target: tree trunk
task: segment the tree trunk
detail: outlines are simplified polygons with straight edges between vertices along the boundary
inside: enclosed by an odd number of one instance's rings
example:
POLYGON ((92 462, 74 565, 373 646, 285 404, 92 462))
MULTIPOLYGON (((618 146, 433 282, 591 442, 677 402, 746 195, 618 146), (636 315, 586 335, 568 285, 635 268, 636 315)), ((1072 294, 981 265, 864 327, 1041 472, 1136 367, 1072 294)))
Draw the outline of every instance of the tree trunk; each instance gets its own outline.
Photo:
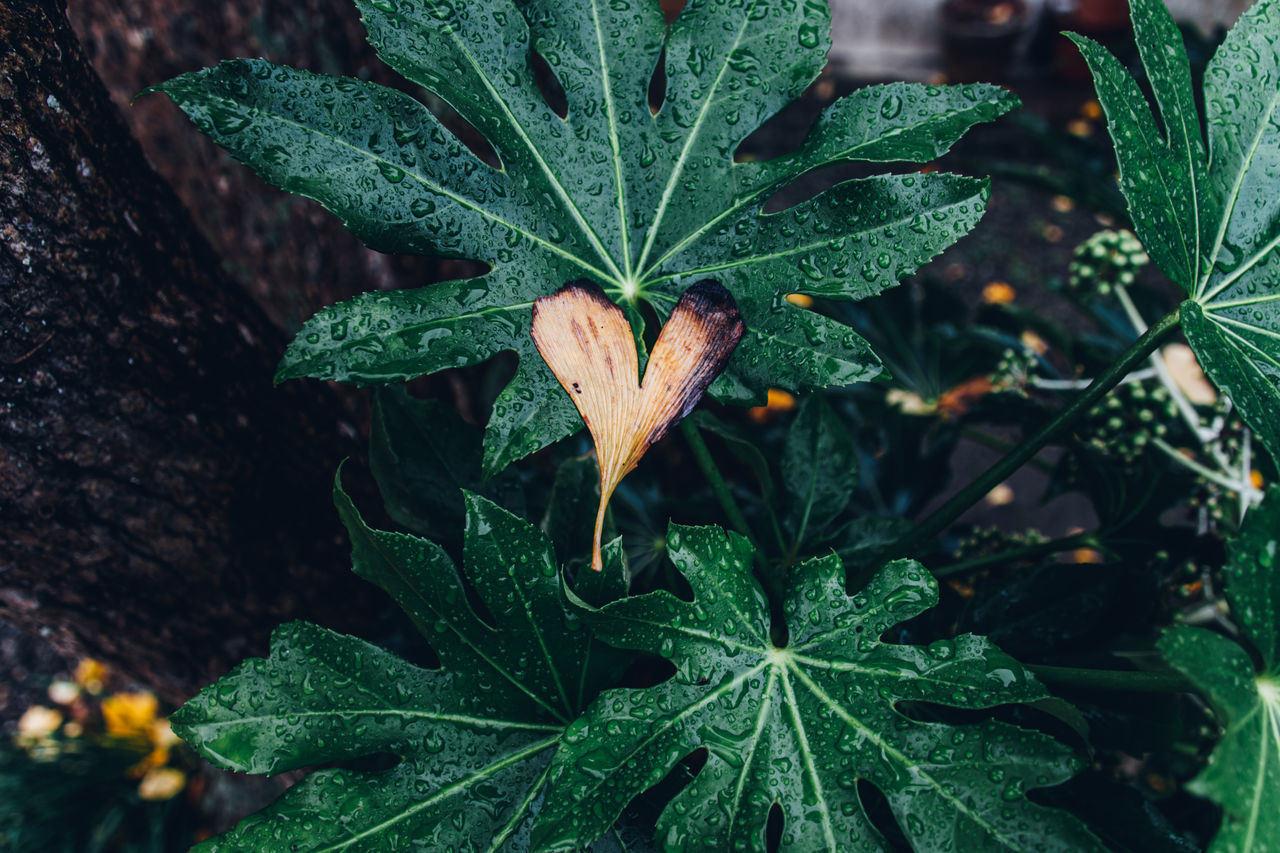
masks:
POLYGON ((171 700, 181 699, 246 655, 263 651, 267 634, 280 621, 301 616, 341 630, 356 630, 368 608, 368 588, 353 577, 328 493, 337 460, 356 451, 356 432, 327 388, 311 382, 271 388, 272 365, 284 342, 244 292, 229 282, 171 190, 152 172, 84 56, 57 0, 0 0, 0 303, 0 619, 45 634, 70 653, 90 653, 118 664, 171 700))

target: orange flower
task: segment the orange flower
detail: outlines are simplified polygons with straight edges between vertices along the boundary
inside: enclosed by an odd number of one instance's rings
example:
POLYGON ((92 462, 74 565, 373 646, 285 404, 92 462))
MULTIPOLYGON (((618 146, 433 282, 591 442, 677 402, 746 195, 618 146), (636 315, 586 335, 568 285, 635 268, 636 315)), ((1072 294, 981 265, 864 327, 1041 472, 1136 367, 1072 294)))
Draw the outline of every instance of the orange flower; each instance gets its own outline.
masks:
POLYGON ((1014 301, 1016 293, 1013 287, 1004 281, 992 281, 982 289, 982 301, 987 304, 1007 304, 1014 301))
POLYGON ((682 296, 654 344, 641 384, 635 340, 630 326, 621 310, 593 282, 574 282, 534 303, 532 334, 538 350, 573 401, 593 437, 602 484, 592 554, 592 569, 602 570, 600 546, 606 504, 617 485, 635 467, 644 452, 692 409, 715 377, 722 370, 745 329, 732 296, 719 284, 707 279, 690 287, 682 296))
POLYGON ((91 694, 97 694, 101 692, 108 675, 107 668, 99 661, 89 658, 84 658, 76 667, 74 675, 75 681, 91 694))
POLYGON ((753 407, 748 410, 748 415, 751 420, 757 423, 765 423, 778 413, 795 409, 797 404, 793 394, 781 389, 770 388, 767 392, 767 401, 765 406, 753 407))
POLYGON ((967 413, 974 403, 993 391, 994 387, 988 376, 978 376, 965 381, 943 393, 939 398, 937 404, 937 411, 945 418, 955 418, 967 413))

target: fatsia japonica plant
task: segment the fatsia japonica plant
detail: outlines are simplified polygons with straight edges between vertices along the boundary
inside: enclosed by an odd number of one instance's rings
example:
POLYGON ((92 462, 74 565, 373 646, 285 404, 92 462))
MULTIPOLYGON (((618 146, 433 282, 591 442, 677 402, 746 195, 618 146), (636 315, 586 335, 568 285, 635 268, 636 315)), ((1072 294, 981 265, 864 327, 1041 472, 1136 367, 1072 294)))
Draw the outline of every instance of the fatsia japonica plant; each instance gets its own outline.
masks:
POLYGON ((268 657, 248 660, 177 713, 174 728, 216 766, 254 774, 316 768, 275 803, 202 847, 211 850, 1184 850, 1191 838, 1139 794, 1080 796, 1119 750, 1090 727, 1119 712, 1088 690, 1163 692, 1208 732, 1176 777, 1225 813, 1199 840, 1218 850, 1280 850, 1279 492, 1254 484, 1250 439, 1280 453, 1280 193, 1280 0, 1260 0, 1230 32, 1206 69, 1202 121, 1181 36, 1160 0, 1131 2, 1140 57, 1159 117, 1128 70, 1101 46, 1077 36, 1105 110, 1135 235, 1102 237, 1083 246, 1073 284, 1150 259, 1187 297, 1151 325, 1141 315, 1162 297, 1127 274, 1076 300, 1083 311, 1118 302, 1126 325, 1092 381, 1065 406, 1032 395, 1076 385, 1036 375, 1048 359, 1006 354, 983 392, 1022 391, 1025 439, 987 471, 915 522, 941 488, 952 428, 901 406, 914 364, 965 365, 1001 328, 956 329, 954 316, 909 334, 911 304, 888 290, 968 233, 986 210, 986 181, 918 167, 840 181, 796 202, 794 182, 831 164, 926 164, 1018 102, 998 86, 873 85, 832 102, 793 149, 761 160, 748 138, 809 88, 827 61, 829 8, 813 0, 693 0, 669 20, 651 0, 355 0, 380 58, 429 97, 253 60, 234 60, 157 85, 211 137, 273 184, 320 201, 373 249, 477 260, 485 273, 410 290, 366 294, 313 316, 286 351, 276 379, 315 378, 375 386, 369 463, 396 531, 374 529, 335 479, 334 495, 357 573, 385 590, 426 639, 404 655, 303 622, 277 629, 268 657), (1236 514, 1202 515, 1193 548, 1226 541, 1226 556, 1204 570, 1221 594, 1209 603, 1214 631, 1173 608, 1151 622, 1150 636, 1089 651, 1093 668, 1069 666, 1076 634, 1063 630, 1045 642, 1031 623, 1081 621, 1072 607, 1108 608, 1122 560, 1160 577, 1176 537, 1165 519, 1203 486, 1234 497, 1236 514), (1101 528, 1056 542, 999 540, 966 557, 951 529, 960 514, 1052 441, 1065 446, 1058 486, 1086 493, 1101 528), (514 351, 515 372, 489 371, 495 394, 483 434, 442 403, 413 398, 397 385, 434 372, 484 363, 514 351), (1213 412, 1178 391, 1160 347, 1179 325, 1219 393, 1213 412), (1115 570, 1066 592, 1039 561, 1083 544, 1115 570), (692 467, 672 490, 640 461, 678 423, 692 467), (805 396, 792 419, 744 421, 727 409, 692 411, 704 394, 725 405, 805 396), (1123 466, 1105 462, 1131 406, 1136 430, 1167 415, 1185 420, 1130 441, 1123 466), (477 154, 455 134, 461 118, 491 147, 477 154), (1101 416, 1111 437, 1086 441, 1087 424, 1101 416), (1239 422, 1232 443, 1206 423, 1239 422), (958 616, 955 601, 986 586, 958 616))

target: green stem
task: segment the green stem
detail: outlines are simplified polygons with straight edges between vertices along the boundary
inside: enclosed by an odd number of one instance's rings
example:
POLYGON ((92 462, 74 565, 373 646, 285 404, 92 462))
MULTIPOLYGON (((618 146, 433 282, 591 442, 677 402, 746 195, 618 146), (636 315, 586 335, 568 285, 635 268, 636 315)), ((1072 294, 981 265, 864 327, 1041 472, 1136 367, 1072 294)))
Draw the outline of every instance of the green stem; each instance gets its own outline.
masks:
POLYGON ((1260 500, 1262 494, 1250 484, 1235 480, 1224 474, 1213 470, 1203 465, 1194 459, 1184 455, 1163 439, 1157 437, 1152 439, 1151 444, 1172 460, 1202 477, 1234 493, 1238 496, 1249 501, 1260 500))
POLYGON ((1185 677, 1178 673, 1134 671, 1130 670, 1110 670, 1040 665, 1029 665, 1025 667, 1046 684, 1087 689, 1099 689, 1141 692, 1196 692, 1196 688, 1185 677))
POLYGON ((702 472, 708 480, 713 492, 727 519, 736 530, 750 540, 758 555, 760 552, 759 544, 726 482, 720 473, 700 432, 693 420, 685 417, 680 424, 680 428, 686 439, 702 472))
MULTIPOLYGON (((1006 453, 1017 448, 1017 444, 974 427, 965 427, 960 431, 963 437, 990 449, 1006 453)), ((1033 456, 1027 463, 1046 473, 1053 473, 1055 466, 1051 463, 1033 456)))
POLYGON ((1094 532, 1085 532, 1056 540, 1024 546, 999 553, 987 555, 957 562, 934 571, 934 576, 940 579, 975 571, 991 565, 1022 559, 1030 559, 1079 548, 1101 548, 1101 542, 1094 532))
POLYGON ((891 547, 888 556, 905 556, 921 543, 932 539, 995 487, 1037 454, 1055 435, 1090 409, 1129 373, 1144 362, 1157 347, 1163 338, 1179 325, 1179 312, 1175 310, 1155 324, 1127 349, 1117 361, 1103 373, 1068 406, 984 473, 937 509, 891 547))

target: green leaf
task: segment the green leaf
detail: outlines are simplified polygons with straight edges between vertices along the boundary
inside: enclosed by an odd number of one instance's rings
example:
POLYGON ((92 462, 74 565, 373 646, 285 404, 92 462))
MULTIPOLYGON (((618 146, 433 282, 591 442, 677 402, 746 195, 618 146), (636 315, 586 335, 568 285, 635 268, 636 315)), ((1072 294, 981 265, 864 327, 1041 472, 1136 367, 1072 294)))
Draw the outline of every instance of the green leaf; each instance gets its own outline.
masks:
POLYGON ((857 452, 845 423, 820 395, 811 395, 803 401, 786 437, 781 460, 783 485, 793 500, 792 514, 797 521, 797 540, 803 539, 805 531, 811 528, 820 528, 837 516, 848 504, 859 483, 857 452))
MULTIPOLYGON (((1276 387, 1280 378, 1280 341, 1270 341, 1262 326, 1252 329, 1232 323, 1189 300, 1181 308, 1182 325, 1188 341, 1207 375, 1229 398, 1275 460, 1280 461, 1280 390, 1276 387)), ((1272 319, 1270 310, 1257 312, 1280 328, 1280 310, 1272 319)))
POLYGON ((1018 105, 1013 94, 993 86, 932 87, 899 83, 869 87, 828 107, 797 151, 766 162, 734 162, 741 141, 805 90, 824 66, 830 18, 826 2, 689 2, 670 29, 653 0, 490 0, 465 4, 442 0, 356 0, 373 45, 389 66, 446 102, 490 142, 501 169, 477 158, 418 102, 403 93, 356 80, 325 77, 256 60, 234 60, 159 85, 203 130, 271 183, 319 201, 376 250, 473 258, 492 267, 485 275, 409 291, 368 294, 326 309, 306 324, 283 358, 277 379, 307 377, 380 384, 475 362, 510 349, 520 357, 519 371, 495 406, 484 444, 487 475, 578 428, 579 418, 531 346, 528 331, 532 301, 574 279, 591 278, 625 306, 646 300, 663 316, 689 284, 713 276, 733 292, 749 330, 713 393, 725 400, 757 401, 771 385, 798 390, 864 380, 877 374, 880 362, 848 327, 784 301, 793 291, 860 300, 896 283, 970 230, 983 213, 987 186, 975 180, 940 174, 889 176, 844 183, 792 209, 765 215, 764 203, 802 174, 835 162, 929 161, 977 123, 994 119, 1018 105), (565 96, 566 116, 555 114, 537 87, 533 53, 543 58, 565 96), (651 78, 664 55, 665 98, 655 115, 647 102, 651 78))
POLYGON ((1179 31, 1161 0, 1132 0, 1132 14, 1141 57, 1163 121, 1162 133, 1134 80, 1106 50, 1081 36, 1072 36, 1089 63, 1120 162, 1121 184, 1138 234, 1154 261, 1188 293, 1180 313, 1189 340, 1210 379, 1228 394, 1273 456, 1280 459, 1280 288, 1280 197, 1274 192, 1275 176, 1280 170, 1280 52, 1280 0, 1259 0, 1240 18, 1208 65, 1204 85, 1206 148, 1192 92, 1186 52, 1179 31))
POLYGON ((460 545, 465 513, 462 490, 476 491, 514 511, 522 510, 525 500, 516 477, 498 477, 484 484, 481 475, 481 431, 465 422, 453 409, 437 401, 414 399, 400 387, 377 388, 373 401, 370 442, 370 465, 389 516, 401 526, 441 544, 460 545))
POLYGON ((192 700, 173 719, 175 730, 217 766, 242 772, 271 773, 379 753, 392 753, 405 759, 389 770, 364 772, 336 769, 314 772, 269 808, 242 821, 234 830, 199 847, 207 851, 260 850, 398 849, 413 841, 430 845, 487 845, 491 839, 503 841, 502 849, 525 849, 530 801, 544 787, 547 766, 562 733, 562 722, 517 714, 503 715, 454 677, 416 668, 365 642, 304 623, 292 623, 274 632, 270 658, 249 660, 192 700))
POLYGON ((740 461, 749 467, 759 482, 762 497, 766 503, 772 500, 775 487, 769 463, 762 451, 756 445, 746 430, 722 420, 705 410, 694 411, 691 417, 699 428, 712 433, 720 437, 733 455, 740 461))
POLYGON ((671 526, 668 552, 693 589, 690 602, 663 591, 625 599, 585 615, 609 643, 671 658, 676 675, 656 688, 606 691, 567 732, 552 767, 550 788, 534 829, 534 844, 556 850, 575 849, 602 833, 635 795, 655 784, 685 757, 704 748, 707 761, 694 780, 671 801, 658 820, 658 835, 667 850, 765 850, 769 812, 776 803, 783 811, 782 848, 800 850, 889 850, 889 844, 872 823, 857 790, 860 780, 879 788, 914 850, 1093 850, 1097 841, 1069 815, 1027 801, 1027 790, 1064 781, 1079 765, 1067 749, 1043 735, 993 721, 957 725, 917 721, 903 712, 902 703, 926 702, 970 710, 1041 699, 1047 694, 1020 665, 982 638, 966 635, 920 647, 889 644, 879 638, 892 627, 937 603, 937 586, 923 566, 910 561, 890 562, 859 595, 846 595, 843 568, 833 555, 799 565, 789 579, 784 608, 790 637, 786 648, 774 647, 766 597, 751 576, 751 548, 743 537, 716 529, 671 526))
POLYGON ((1224 571, 1228 583, 1226 591, 1233 618, 1271 671, 1280 667, 1280 570, 1277 566, 1277 549, 1280 536, 1280 487, 1273 485, 1268 491, 1263 504, 1253 512, 1239 533, 1228 545, 1228 561, 1224 571))
POLYGON ((1263 853, 1280 850, 1280 575, 1276 551, 1280 541, 1280 489, 1272 487, 1262 505, 1251 513, 1239 535, 1229 544, 1224 576, 1232 617, 1260 657, 1260 670, 1247 650, 1234 641, 1205 629, 1179 626, 1165 632, 1159 647, 1171 664, 1181 671, 1208 697, 1226 728, 1205 769, 1190 785, 1191 790, 1220 804, 1224 810, 1223 822, 1210 848, 1213 853, 1263 853))
POLYGON ((561 563, 566 564, 576 560, 579 564, 590 561, 593 546, 594 518, 599 503, 600 477, 598 468, 593 456, 572 457, 561 464, 556 471, 549 502, 541 526, 553 543, 561 563))
MULTIPOLYGON (((567 725, 618 667, 617 652, 594 641, 580 617, 563 609, 558 574, 549 543, 536 530, 479 496, 466 495, 465 581, 438 545, 410 535, 370 530, 337 484, 334 498, 352 539, 355 570, 390 593, 416 623, 439 657, 440 669, 418 668, 367 642, 304 623, 293 623, 276 630, 267 659, 250 659, 188 703, 173 718, 175 730, 217 766, 242 772, 271 773, 389 753, 401 760, 383 770, 327 769, 311 774, 272 805, 203 847, 210 850, 528 849, 532 814, 545 789, 549 763, 567 725)), ((605 575, 621 577, 620 550, 608 550, 605 575)))

